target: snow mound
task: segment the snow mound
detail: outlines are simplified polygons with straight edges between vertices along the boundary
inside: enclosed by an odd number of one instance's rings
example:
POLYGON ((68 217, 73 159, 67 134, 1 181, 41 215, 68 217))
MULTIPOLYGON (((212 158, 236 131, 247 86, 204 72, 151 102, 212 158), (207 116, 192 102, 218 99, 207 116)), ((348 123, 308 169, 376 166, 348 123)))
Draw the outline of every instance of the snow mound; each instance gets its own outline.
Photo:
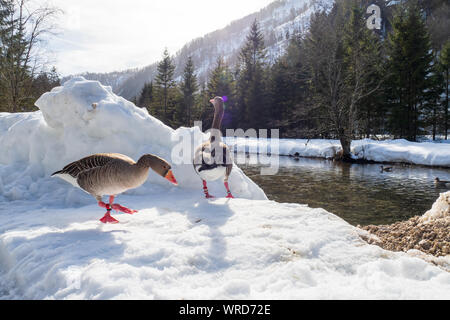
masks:
POLYGON ((450 222, 450 191, 447 192, 443 193, 441 193, 439 197, 433 205, 431 209, 428 211, 420 218, 421 222, 431 222, 440 219, 449 219, 450 222))
MULTIPOLYGON (((175 131, 148 114, 147 110, 139 108, 132 103, 114 94, 110 87, 101 85, 98 81, 88 81, 82 77, 76 77, 44 94, 35 102, 41 111, 15 114, 0 113, 0 147, 3 151, 0 155, 0 199, 6 201, 30 199, 39 200, 45 205, 51 205, 62 201, 66 205, 81 205, 91 203, 92 198, 83 192, 58 179, 50 178, 50 174, 73 161, 94 153, 109 152, 123 153, 136 160, 145 153, 153 153, 166 159, 171 163, 180 188, 201 190, 201 181, 189 161, 189 153, 184 154, 185 162, 172 163, 174 151, 185 139, 195 147, 208 138, 197 128, 180 128, 175 131)), ((235 196, 252 199, 266 199, 264 192, 235 166, 230 177, 230 186, 235 196)), ((151 171, 149 178, 143 186, 127 193, 144 195, 163 189, 173 188, 169 182, 161 178, 151 171)), ((219 194, 226 194, 223 185, 218 181, 210 185, 211 191, 219 194)))
POLYGON ((296 204, 282 204, 267 200, 229 199, 222 198, 211 201, 204 199, 194 191, 177 189, 175 193, 148 197, 122 196, 125 202, 133 201, 133 206, 141 211, 134 215, 119 215, 120 223, 116 225, 101 225, 97 219, 103 214, 95 204, 81 208, 36 210, 28 208, 14 210, 14 214, 0 214, 0 257, 0 299, 260 299, 264 300, 279 299, 450 299, 450 273, 424 260, 405 253, 391 252, 365 242, 358 235, 363 231, 322 209, 315 209, 296 204))

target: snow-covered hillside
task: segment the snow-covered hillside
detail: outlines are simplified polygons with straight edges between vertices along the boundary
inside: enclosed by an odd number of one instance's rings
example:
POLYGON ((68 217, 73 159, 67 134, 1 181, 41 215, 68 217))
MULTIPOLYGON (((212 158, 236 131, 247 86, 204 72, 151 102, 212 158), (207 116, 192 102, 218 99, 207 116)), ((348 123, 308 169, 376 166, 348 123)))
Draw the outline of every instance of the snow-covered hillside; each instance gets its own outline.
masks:
MULTIPOLYGON (((303 32, 309 28, 310 15, 319 8, 329 8, 335 0, 277 0, 259 11, 232 22, 226 28, 209 33, 204 36, 190 41, 173 56, 176 68, 174 77, 179 80, 188 57, 192 55, 197 74, 201 82, 206 80, 208 74, 214 67, 218 57, 223 57, 231 67, 235 64, 239 55, 239 51, 245 40, 253 21, 257 18, 265 40, 268 61, 272 61, 285 51, 290 36, 303 32)), ((87 79, 98 80, 104 84, 111 85, 114 92, 130 100, 139 95, 144 84, 151 81, 156 74, 157 61, 149 61, 149 66, 136 70, 126 70, 123 75, 117 72, 101 74, 83 74, 87 79)))
MULTIPOLYGON (((53 299, 204 299, 232 298, 237 299, 317 299, 342 298, 411 299, 450 299, 450 273, 410 254, 389 252, 365 242, 358 236, 362 231, 327 211, 296 204, 282 204, 267 200, 264 192, 237 168, 233 169, 230 186, 237 199, 227 199, 221 182, 211 183, 211 192, 220 198, 212 200, 204 199, 200 181, 190 164, 177 164, 172 167, 180 187, 175 187, 151 172, 147 183, 141 187, 118 197, 118 202, 139 210, 135 215, 117 214, 120 224, 105 225, 97 221, 104 213, 92 197, 64 182, 48 175, 69 162, 95 152, 121 152, 135 158, 148 151, 172 160, 179 136, 192 137, 188 142, 200 143, 206 136, 192 128, 171 129, 131 103, 113 94, 111 88, 94 81, 76 78, 44 95, 36 102, 41 111, 21 114, 0 114, 0 197, 2 204, 0 208, 0 298, 53 299)), ((446 257, 434 260, 446 269, 450 264, 446 257)))

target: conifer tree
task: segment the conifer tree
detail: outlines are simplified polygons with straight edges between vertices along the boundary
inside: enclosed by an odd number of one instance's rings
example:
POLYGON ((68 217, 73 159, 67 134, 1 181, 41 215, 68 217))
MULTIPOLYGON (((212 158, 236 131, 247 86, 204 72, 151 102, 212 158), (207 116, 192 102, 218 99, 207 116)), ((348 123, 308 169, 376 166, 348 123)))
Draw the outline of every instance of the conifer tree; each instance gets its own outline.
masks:
POLYGON ((425 91, 429 89, 430 84, 429 79, 431 68, 432 57, 430 40, 424 20, 416 1, 412 0, 400 7, 393 20, 393 28, 392 32, 389 36, 389 48, 388 53, 389 57, 388 66, 388 70, 391 72, 387 86, 388 97, 390 105, 390 127, 392 132, 397 136, 408 139, 412 141, 416 141, 420 126, 420 118, 426 98, 425 91))
POLYGON ((450 39, 444 45, 441 51, 439 58, 439 69, 441 70, 444 80, 445 99, 442 104, 443 104, 444 115, 443 124, 445 139, 446 141, 448 138, 448 132, 449 128, 448 124, 449 102, 449 84, 450 86, 449 80, 450 58, 450 39))
POLYGON ((436 57, 433 63, 430 75, 428 81, 429 84, 427 89, 424 93, 423 113, 424 124, 431 126, 432 139, 435 140, 438 132, 438 128, 443 117, 441 98, 441 95, 444 91, 443 85, 444 79, 442 72, 440 72, 439 68, 439 64, 436 57))
POLYGON ((149 112, 151 115, 154 110, 152 110, 152 105, 154 100, 154 96, 153 81, 149 82, 151 83, 146 83, 143 88, 139 97, 137 101, 137 105, 142 108, 146 108, 149 112))
POLYGON ((162 113, 164 122, 169 121, 168 115, 170 110, 168 110, 169 106, 168 105, 172 88, 175 86, 175 82, 173 78, 175 69, 175 67, 167 49, 166 48, 163 54, 163 59, 159 63, 157 67, 157 74, 155 78, 155 82, 159 96, 162 106, 163 111, 162 113))
POLYGON ((195 71, 194 64, 191 56, 189 56, 184 69, 182 77, 181 90, 183 93, 183 111, 182 113, 183 119, 182 123, 184 123, 189 127, 191 126, 192 112, 195 102, 195 94, 198 90, 198 86, 197 77, 194 71, 195 71))
POLYGON ((244 45, 240 52, 240 70, 238 78, 238 98, 240 126, 243 128, 264 128, 268 126, 264 122, 267 113, 266 106, 266 92, 265 88, 266 84, 265 63, 266 53, 263 36, 260 30, 256 19, 251 26, 244 45))
POLYGON ((270 74, 268 87, 268 91, 270 95, 268 113, 268 125, 283 129, 282 133, 285 136, 293 137, 301 135, 308 135, 308 131, 314 121, 308 111, 305 103, 308 77, 303 64, 304 54, 301 38, 297 36, 292 36, 286 51, 284 55, 278 58, 270 68, 270 74))

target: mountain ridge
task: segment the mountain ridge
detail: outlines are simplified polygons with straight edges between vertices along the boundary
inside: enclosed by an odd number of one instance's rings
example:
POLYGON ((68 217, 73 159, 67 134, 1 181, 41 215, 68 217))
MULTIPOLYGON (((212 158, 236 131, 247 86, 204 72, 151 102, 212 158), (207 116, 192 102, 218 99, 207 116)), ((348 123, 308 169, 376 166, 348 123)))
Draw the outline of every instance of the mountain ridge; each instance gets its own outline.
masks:
MULTIPOLYGON (((290 36, 303 32, 308 29, 310 16, 318 7, 325 8, 330 7, 335 0, 277 0, 256 12, 231 22, 225 27, 189 41, 172 56, 174 63, 176 67, 174 77, 179 80, 188 57, 192 56, 198 78, 200 83, 207 81, 208 74, 213 68, 219 56, 223 57, 228 65, 234 66, 238 59, 239 51, 245 40, 252 22, 256 19, 264 36, 268 61, 272 62, 283 53, 290 36)), ((109 85, 115 93, 129 100, 139 96, 144 84, 154 79, 158 62, 154 62, 145 67, 105 73, 85 73, 68 76, 62 79, 62 83, 75 76, 81 75, 87 79, 100 81, 103 85, 109 85)))

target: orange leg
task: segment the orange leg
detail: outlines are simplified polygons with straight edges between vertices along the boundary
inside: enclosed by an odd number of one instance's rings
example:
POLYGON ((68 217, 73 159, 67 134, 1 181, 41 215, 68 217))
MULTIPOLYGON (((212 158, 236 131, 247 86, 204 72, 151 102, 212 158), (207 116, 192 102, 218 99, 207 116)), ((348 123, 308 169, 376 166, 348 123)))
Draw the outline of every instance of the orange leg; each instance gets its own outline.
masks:
POLYGON ((214 198, 214 196, 210 195, 208 191, 207 184, 207 183, 204 179, 203 182, 203 188, 205 195, 205 197, 209 199, 210 198, 214 198))
POLYGON ((113 210, 123 212, 128 214, 132 214, 138 211, 136 210, 130 209, 122 206, 118 204, 113 204, 115 196, 110 196, 109 199, 109 203, 107 204, 102 201, 99 201, 98 204, 99 206, 107 209, 107 211, 103 218, 100 219, 101 222, 106 223, 118 223, 119 221, 113 218, 110 214, 111 210, 113 210))
POLYGON ((114 196, 110 196, 109 198, 109 202, 111 207, 113 210, 123 212, 128 214, 132 214, 138 212, 137 210, 130 209, 122 206, 118 204, 114 204, 114 196))
POLYGON ((228 181, 225 181, 224 184, 227 191, 227 197, 225 198, 234 198, 232 194, 231 193, 230 189, 229 188, 228 181))
POLYGON ((118 223, 119 221, 114 218, 110 215, 110 213, 112 209, 110 204, 105 204, 104 202, 100 201, 98 203, 99 206, 107 209, 107 211, 104 216, 99 220, 103 223, 118 223))

